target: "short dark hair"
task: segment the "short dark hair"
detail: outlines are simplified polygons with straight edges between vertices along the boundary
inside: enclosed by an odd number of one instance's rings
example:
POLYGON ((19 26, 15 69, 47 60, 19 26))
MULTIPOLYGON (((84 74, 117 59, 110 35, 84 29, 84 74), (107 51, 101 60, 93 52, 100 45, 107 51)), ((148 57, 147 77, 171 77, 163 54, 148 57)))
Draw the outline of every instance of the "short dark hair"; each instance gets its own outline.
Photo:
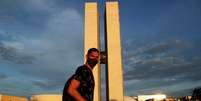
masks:
POLYGON ((88 55, 93 52, 98 52, 99 54, 99 50, 96 48, 90 48, 87 53, 88 55))

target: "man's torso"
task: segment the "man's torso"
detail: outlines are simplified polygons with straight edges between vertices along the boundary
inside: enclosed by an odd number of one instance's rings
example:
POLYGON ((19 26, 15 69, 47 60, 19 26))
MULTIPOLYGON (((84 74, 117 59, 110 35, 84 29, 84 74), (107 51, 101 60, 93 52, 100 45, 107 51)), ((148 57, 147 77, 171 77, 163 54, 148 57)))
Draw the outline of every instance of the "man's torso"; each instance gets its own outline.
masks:
POLYGON ((93 101, 93 96, 94 88, 95 82, 94 84, 94 79, 92 71, 87 67, 85 66, 87 65, 83 65, 83 66, 78 67, 75 74, 69 78, 70 79, 66 82, 63 92, 63 101, 77 101, 74 98, 67 93, 68 88, 72 79, 78 80, 80 83, 80 85, 77 90, 83 98, 84 98, 88 101, 93 101))

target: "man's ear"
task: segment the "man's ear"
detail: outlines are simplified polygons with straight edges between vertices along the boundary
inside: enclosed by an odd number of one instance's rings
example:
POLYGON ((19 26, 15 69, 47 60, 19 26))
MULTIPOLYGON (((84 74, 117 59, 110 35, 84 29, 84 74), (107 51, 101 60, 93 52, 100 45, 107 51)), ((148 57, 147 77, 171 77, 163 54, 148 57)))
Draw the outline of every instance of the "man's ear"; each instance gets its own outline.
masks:
POLYGON ((85 58, 86 58, 87 61, 88 57, 88 55, 87 53, 85 58))

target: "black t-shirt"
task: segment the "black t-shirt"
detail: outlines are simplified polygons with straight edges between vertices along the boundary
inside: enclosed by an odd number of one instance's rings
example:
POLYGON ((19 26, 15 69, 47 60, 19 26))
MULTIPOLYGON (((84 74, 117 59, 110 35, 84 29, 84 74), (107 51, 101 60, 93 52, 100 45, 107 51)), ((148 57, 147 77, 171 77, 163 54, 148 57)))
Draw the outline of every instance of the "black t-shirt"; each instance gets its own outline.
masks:
POLYGON ((83 98, 84 98, 88 101, 93 101, 94 87, 95 84, 93 74, 91 70, 85 65, 81 65, 83 66, 78 67, 74 75, 71 76, 66 83, 63 90, 63 94, 62 101, 76 101, 72 96, 68 94, 68 91, 67 93, 71 80, 72 82, 72 79, 78 80, 80 83, 80 85, 77 90, 83 98))

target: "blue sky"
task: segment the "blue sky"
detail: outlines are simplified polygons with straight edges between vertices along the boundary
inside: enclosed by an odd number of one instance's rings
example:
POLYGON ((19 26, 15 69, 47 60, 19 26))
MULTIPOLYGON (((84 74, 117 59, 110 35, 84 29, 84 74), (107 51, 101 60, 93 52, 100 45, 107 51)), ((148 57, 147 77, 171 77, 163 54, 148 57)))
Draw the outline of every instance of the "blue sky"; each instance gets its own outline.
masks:
MULTIPOLYGON (((71 0, 1 0, 0 3, 0 93, 24 96, 29 96, 34 94, 51 93, 61 93, 66 79, 75 72, 76 67, 82 64, 84 55, 83 52, 84 4, 85 1, 71 0)), ((163 93, 172 96, 181 96, 191 94, 192 89, 201 86, 201 74, 199 73, 201 70, 201 47, 201 1, 199 0, 120 0, 121 39, 122 46, 125 95, 132 96, 130 95, 163 93)), ((103 28, 104 0, 96 0, 99 4, 101 27, 101 35, 103 35, 103 28)), ((104 80, 104 74, 102 72, 102 86, 103 92, 105 87, 104 80)), ((104 72, 104 66, 102 66, 102 71, 104 72)))

